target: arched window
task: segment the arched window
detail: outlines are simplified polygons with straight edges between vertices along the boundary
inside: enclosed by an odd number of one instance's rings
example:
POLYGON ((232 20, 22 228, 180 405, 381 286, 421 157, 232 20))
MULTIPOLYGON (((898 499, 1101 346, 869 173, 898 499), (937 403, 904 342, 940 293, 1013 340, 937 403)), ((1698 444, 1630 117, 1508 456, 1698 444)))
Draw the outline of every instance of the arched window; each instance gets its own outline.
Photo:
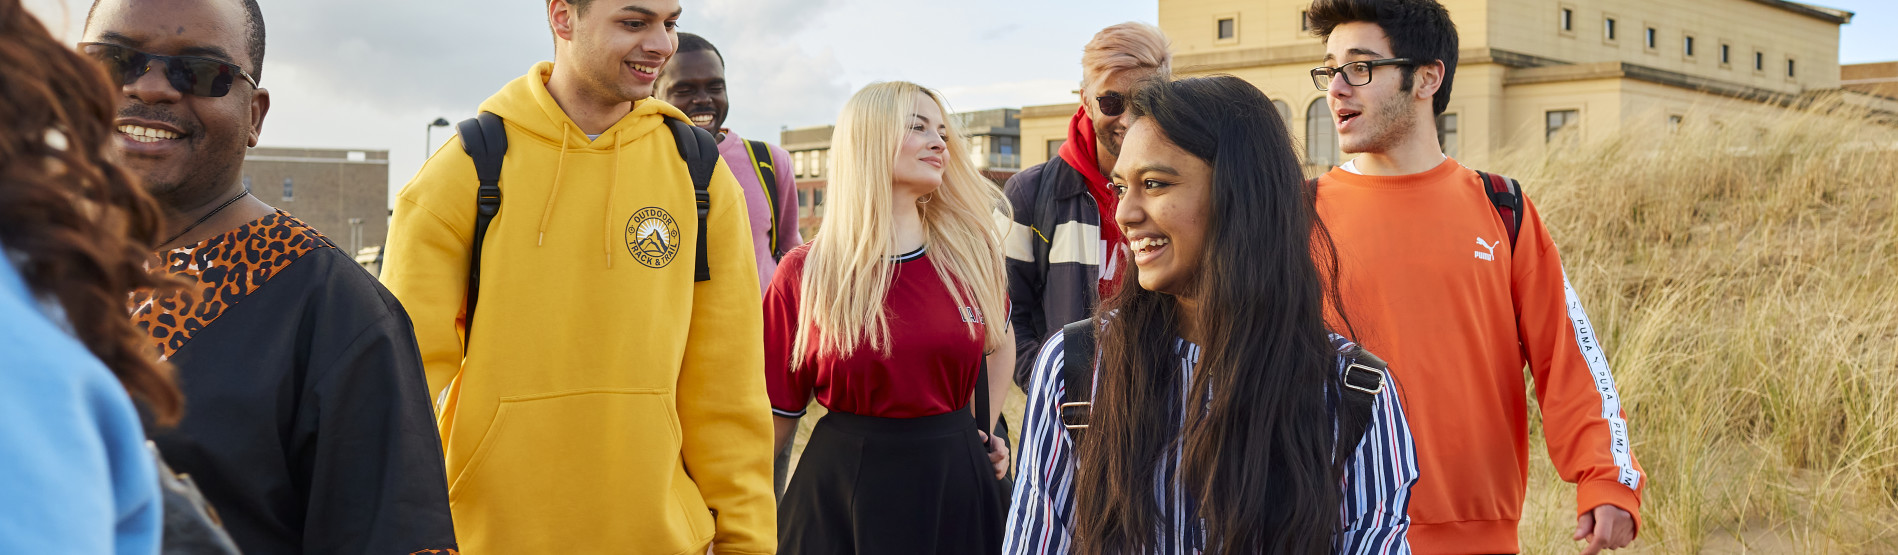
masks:
POLYGON ((1324 98, 1320 98, 1313 101, 1309 106, 1306 113, 1306 139, 1307 163, 1318 166, 1336 166, 1338 149, 1336 133, 1332 118, 1324 98))
POLYGON ((1288 104, 1281 100, 1273 100, 1272 103, 1276 109, 1281 118, 1282 123, 1289 128, 1291 121, 1290 119, 1292 114, 1288 104))

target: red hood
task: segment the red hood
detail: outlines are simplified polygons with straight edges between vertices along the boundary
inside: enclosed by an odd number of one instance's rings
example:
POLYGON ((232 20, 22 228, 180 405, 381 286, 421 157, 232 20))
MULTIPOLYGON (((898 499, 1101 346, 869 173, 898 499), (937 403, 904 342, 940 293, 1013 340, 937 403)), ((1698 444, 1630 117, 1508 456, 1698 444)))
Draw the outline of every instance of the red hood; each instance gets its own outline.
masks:
POLYGON ((1117 198, 1108 187, 1108 180, 1099 170, 1096 156, 1097 140, 1092 122, 1084 106, 1080 106, 1070 122, 1067 137, 1059 152, 1060 158, 1084 177, 1089 193, 1095 200, 1100 216, 1100 233, 1107 246, 1101 269, 1099 292, 1101 298, 1106 298, 1118 287, 1123 264, 1127 259, 1124 254, 1127 242, 1114 217, 1117 206, 1117 198))

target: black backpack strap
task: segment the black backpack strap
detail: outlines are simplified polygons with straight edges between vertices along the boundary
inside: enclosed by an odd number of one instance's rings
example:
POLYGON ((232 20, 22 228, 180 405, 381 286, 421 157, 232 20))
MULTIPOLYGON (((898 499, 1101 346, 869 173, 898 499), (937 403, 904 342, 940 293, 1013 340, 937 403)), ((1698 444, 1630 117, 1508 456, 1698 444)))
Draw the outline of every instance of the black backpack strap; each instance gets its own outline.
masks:
POLYGON ((769 220, 768 241, 770 251, 774 259, 781 259, 783 253, 779 244, 779 209, 776 204, 777 186, 772 156, 767 144, 761 141, 747 140, 746 145, 750 160, 766 195, 766 204, 769 209, 769 220))
POLYGON ((464 149, 475 166, 478 183, 476 206, 476 215, 466 295, 466 304, 464 320, 464 338, 470 338, 478 296, 482 252, 485 235, 501 204, 501 192, 498 186, 504 157, 508 144, 504 122, 500 117, 490 112, 482 112, 477 116, 460 122, 456 128, 464 149))
POLYGON ((1517 241, 1523 217, 1524 205, 1519 183, 1515 180, 1501 175, 1477 171, 1478 176, 1489 198, 1507 228, 1512 253, 1517 241))
POLYGON ((711 279, 707 257, 707 223, 710 207, 709 184, 719 158, 715 139, 710 133, 685 121, 667 117, 664 122, 671 128, 681 156, 688 166, 693 184, 696 208, 698 218, 695 281, 707 281, 711 279))
POLYGON ((1346 367, 1342 373, 1337 433, 1336 456, 1338 461, 1345 461, 1353 453, 1367 431, 1375 398, 1384 388, 1388 382, 1388 364, 1360 346, 1353 346, 1353 350, 1347 357, 1346 367))
POLYGON ((1062 329, 1064 355, 1061 369, 1064 385, 1063 401, 1059 406, 1062 423, 1071 434, 1078 434, 1079 430, 1087 428, 1091 417, 1091 404, 1095 374, 1096 337, 1097 323, 1091 318, 1064 325, 1062 329))

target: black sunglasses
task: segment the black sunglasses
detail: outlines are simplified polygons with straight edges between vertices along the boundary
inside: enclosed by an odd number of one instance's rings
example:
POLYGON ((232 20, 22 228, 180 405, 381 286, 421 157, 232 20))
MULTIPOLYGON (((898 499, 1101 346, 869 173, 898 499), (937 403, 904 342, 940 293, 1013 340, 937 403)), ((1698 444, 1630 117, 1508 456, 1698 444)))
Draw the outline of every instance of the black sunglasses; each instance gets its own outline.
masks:
POLYGON ((1371 81, 1372 71, 1375 67, 1390 65, 1407 66, 1417 65, 1408 58, 1389 58, 1385 59, 1351 62, 1335 67, 1322 66, 1309 70, 1316 88, 1321 91, 1327 91, 1330 82, 1334 75, 1343 75, 1347 85, 1355 87, 1368 85, 1371 81))
POLYGON ((1124 96, 1117 92, 1109 92, 1103 95, 1095 97, 1099 109, 1102 115, 1108 117, 1115 117, 1120 115, 1126 110, 1126 101, 1124 96))
POLYGON ((165 77, 173 88, 183 94, 213 98, 227 95, 239 76, 256 88, 258 81, 237 65, 216 59, 192 56, 167 56, 148 53, 113 44, 93 42, 79 44, 84 53, 100 61, 118 86, 134 82, 148 72, 154 63, 163 65, 165 77))

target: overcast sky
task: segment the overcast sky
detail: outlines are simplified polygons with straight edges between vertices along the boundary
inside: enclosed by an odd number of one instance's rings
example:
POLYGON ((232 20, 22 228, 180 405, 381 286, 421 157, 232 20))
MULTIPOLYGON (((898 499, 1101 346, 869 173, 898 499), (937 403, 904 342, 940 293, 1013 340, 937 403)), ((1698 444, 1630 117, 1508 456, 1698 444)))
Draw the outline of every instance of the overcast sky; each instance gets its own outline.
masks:
MULTIPOLYGON (((853 90, 877 80, 909 80, 941 90, 957 111, 1068 102, 1079 76, 1079 48, 1101 27, 1128 20, 1157 22, 1157 0, 685 0, 680 28, 709 38, 727 58, 732 106, 727 124, 741 135, 777 142, 779 128, 829 124, 853 90)), ((272 104, 260 145, 390 150, 392 190, 401 187, 422 163, 427 124, 440 116, 454 122, 472 116, 479 102, 553 52, 541 1, 535 0, 260 0, 268 31, 263 86, 272 92, 272 104)), ((1898 2, 1891 0, 1818 0, 1819 4, 1857 12, 1853 23, 1842 28, 1841 60, 1845 63, 1898 60, 1898 2)), ((28 7, 75 42, 90 0, 25 0, 28 7)), ((453 131, 434 129, 431 145, 439 146, 453 131)))

